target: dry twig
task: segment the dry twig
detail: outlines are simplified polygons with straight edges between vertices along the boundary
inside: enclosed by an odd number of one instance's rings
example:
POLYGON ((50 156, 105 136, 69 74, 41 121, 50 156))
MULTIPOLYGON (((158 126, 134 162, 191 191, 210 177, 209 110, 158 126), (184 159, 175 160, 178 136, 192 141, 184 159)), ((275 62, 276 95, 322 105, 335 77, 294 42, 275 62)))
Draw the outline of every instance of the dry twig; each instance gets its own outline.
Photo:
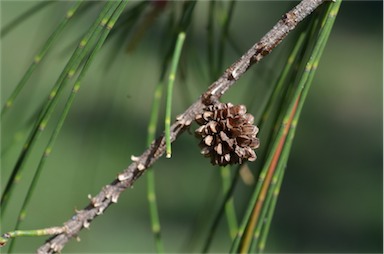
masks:
MULTIPOLYGON (((272 29, 257 43, 253 46, 236 62, 229 67, 218 80, 213 83, 200 97, 197 101, 188 108, 184 113, 180 115, 171 127, 171 141, 173 142, 192 122, 197 114, 201 114, 205 106, 217 102, 220 97, 246 72, 251 65, 258 62, 265 56, 269 54, 287 35, 301 21, 319 6, 325 0, 303 0, 293 9, 284 15, 272 29)), ((141 156, 137 157, 132 156, 133 162, 111 183, 103 187, 99 194, 90 198, 90 202, 84 209, 77 211, 74 216, 64 223, 63 231, 47 240, 45 244, 38 249, 36 253, 53 253, 61 251, 69 240, 77 235, 81 229, 88 228, 93 219, 102 214, 111 204, 116 203, 120 194, 134 183, 145 171, 149 167, 160 157, 165 153, 165 141, 164 134, 155 140, 151 145, 141 156)))

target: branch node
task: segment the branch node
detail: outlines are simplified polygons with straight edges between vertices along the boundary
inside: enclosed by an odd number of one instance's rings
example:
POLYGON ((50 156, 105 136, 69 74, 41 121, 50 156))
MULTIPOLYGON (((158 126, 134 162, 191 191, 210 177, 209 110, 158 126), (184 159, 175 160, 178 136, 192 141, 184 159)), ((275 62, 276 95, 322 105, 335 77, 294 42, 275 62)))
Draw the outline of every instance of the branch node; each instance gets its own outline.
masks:
POLYGON ((83 223, 83 227, 87 229, 89 229, 90 225, 90 222, 87 220, 86 219, 83 223))
POLYGON ((192 122, 192 120, 186 117, 185 114, 181 114, 177 116, 176 115, 176 119, 180 125, 185 126, 189 126, 192 122))
POLYGON ((133 155, 131 155, 131 159, 134 163, 135 162, 139 161, 140 158, 133 155))
POLYGON ((117 203, 119 197, 119 193, 115 192, 116 193, 112 193, 111 201, 114 203, 117 203))
POLYGON ((202 101, 205 106, 214 105, 219 103, 219 96, 215 94, 216 92, 217 91, 213 90, 212 91, 208 93, 204 93, 201 98, 202 101))
POLYGON ((51 249, 55 252, 60 252, 62 248, 62 247, 61 245, 54 242, 53 241, 50 245, 50 249, 51 249))
POLYGON ((96 215, 100 215, 103 214, 104 210, 107 208, 108 204, 106 204, 104 205, 99 207, 97 211, 96 210, 96 215))
POLYGON ((145 165, 141 163, 139 163, 137 167, 137 169, 140 171, 144 171, 142 170, 146 169, 145 165))
POLYGON ((87 194, 89 195, 87 196, 90 201, 92 206, 96 208, 97 207, 98 207, 103 203, 99 201, 98 200, 97 196, 93 197, 92 198, 91 194, 87 194))
POLYGON ((121 182, 126 180, 130 178, 131 176, 131 175, 124 172, 119 174, 118 175, 117 179, 121 182))

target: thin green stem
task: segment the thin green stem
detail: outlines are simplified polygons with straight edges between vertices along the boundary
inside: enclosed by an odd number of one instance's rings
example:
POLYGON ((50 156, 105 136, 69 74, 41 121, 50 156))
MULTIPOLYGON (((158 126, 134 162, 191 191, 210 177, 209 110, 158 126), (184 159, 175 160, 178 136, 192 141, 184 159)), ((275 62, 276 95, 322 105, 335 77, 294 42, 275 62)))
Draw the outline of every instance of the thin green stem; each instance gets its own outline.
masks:
MULTIPOLYGON (((147 171, 147 198, 149 206, 152 232, 153 232, 155 240, 155 244, 157 253, 163 253, 164 251, 163 243, 161 239, 161 229, 159 215, 158 211, 156 194, 155 189, 155 176, 152 168, 147 171)), ((148 127, 147 134, 148 132, 147 139, 147 145, 149 146, 155 137, 156 129, 156 125, 158 120, 160 108, 160 104, 162 96, 163 90, 163 80, 161 79, 157 85, 155 89, 153 103, 151 113, 150 121, 148 127)))
POLYGON ((2 28, 0 33, 1 33, 0 37, 2 38, 6 36, 9 32, 28 18, 33 15, 37 12, 41 10, 45 7, 52 3, 55 3, 55 1, 43 1, 39 3, 27 10, 12 21, 7 25, 6 25, 2 28))
POLYGON ((229 4, 227 12, 225 16, 221 33, 221 35, 218 47, 218 53, 217 57, 218 57, 217 65, 217 70, 222 70, 224 65, 224 59, 225 45, 228 40, 228 35, 229 29, 235 8, 236 1, 235 0, 231 0, 229 4))
POLYGON ((149 205, 151 221, 151 228, 154 235, 155 241, 155 245, 157 253, 164 253, 164 248, 163 243, 161 237, 161 229, 159 215, 157 204, 156 194, 155 189, 155 176, 152 168, 147 173, 147 197, 149 205))
MULTIPOLYGON (((60 132, 68 114, 72 106, 74 100, 81 86, 81 82, 94 58, 100 49, 117 20, 124 9, 127 3, 126 1, 120 3, 120 6, 116 10, 113 15, 108 22, 104 24, 102 34, 94 33, 91 38, 91 42, 93 37, 97 40, 96 45, 88 44, 87 47, 89 47, 91 52, 82 69, 76 81, 73 86, 72 91, 64 107, 64 109, 45 149, 43 155, 40 160, 39 164, 35 172, 31 183, 25 198, 23 202, 21 210, 19 214, 15 229, 19 228, 20 224, 25 218, 27 213, 26 209, 28 205, 33 193, 45 163, 47 159, 51 153, 53 149, 54 144, 60 132)), ((15 241, 11 242, 8 252, 11 252, 13 245, 15 241)))
MULTIPOLYGON (((76 12, 79 8, 83 1, 79 1, 72 6, 67 12, 65 17, 48 39, 43 46, 41 50, 34 58, 34 60, 25 73, 8 99, 7 98, 5 104, 3 107, 1 113, 1 121, 4 115, 13 104, 15 100, 33 73, 36 68, 42 61, 47 53, 51 48, 59 37, 71 18, 75 15, 76 12)), ((52 2, 47 2, 50 3, 52 2)))
POLYGON ((214 21, 215 11, 214 13, 216 1, 209 1, 208 17, 207 30, 207 56, 209 72, 209 76, 210 80, 215 80, 216 70, 215 71, 214 50, 214 21))
POLYGON ((244 231, 244 235, 241 240, 241 243, 238 250, 241 253, 249 253, 254 233, 257 226, 258 222, 262 221, 260 215, 265 204, 266 197, 267 193, 272 181, 273 176, 276 170, 276 165, 281 154, 282 149, 285 143, 287 133, 292 121, 293 114, 296 109, 297 103, 297 99, 293 105, 294 107, 288 111, 288 113, 281 123, 277 138, 275 139, 272 151, 269 155, 267 161, 264 166, 261 172, 257 186, 253 196, 248 208, 250 212, 250 217, 248 217, 245 223, 244 231))
MULTIPOLYGON (((155 241, 155 245, 157 253, 164 253, 164 248, 163 243, 161 237, 161 228, 158 209, 157 202, 155 187, 155 173, 152 167, 147 171, 147 199, 149 207, 152 233, 153 233, 155 241)), ((170 48, 165 55, 162 64, 162 68, 160 78, 155 88, 153 102, 152 106, 150 119, 147 130, 147 144, 149 147, 151 143, 155 138, 160 109, 161 99, 163 95, 164 84, 164 80, 167 72, 169 60, 172 52, 170 48)))
POLYGON ((0 247, 2 247, 6 245, 10 239, 18 237, 29 236, 38 236, 55 235, 66 231, 64 227, 52 227, 50 228, 41 229, 33 230, 17 230, 6 233, 0 236, 0 247))
MULTIPOLYGON (((172 55, 172 49, 174 48, 177 41, 177 33, 171 43, 171 44, 169 49, 165 55, 164 59, 162 63, 162 69, 160 77, 160 80, 155 89, 154 96, 149 125, 148 126, 148 132, 147 145, 149 146, 152 141, 155 137, 156 129, 156 122, 157 124, 160 108, 160 104, 162 96, 165 76, 167 72, 169 61, 172 55)), ((159 253, 164 253, 164 248, 163 243, 161 237, 161 228, 157 204, 157 201, 155 189, 155 173, 153 169, 149 169, 147 175, 147 198, 149 206, 152 232, 154 234, 156 250, 159 253)), ((183 13, 179 25, 179 30, 185 32, 190 23, 191 16, 195 3, 187 3, 184 7, 183 13)), ((173 20, 171 18, 170 23, 171 23, 170 27, 172 27, 173 20)))
POLYGON ((253 213, 259 213, 258 220, 254 222, 253 237, 248 248, 245 252, 254 252, 256 248, 259 244, 260 236, 266 228, 265 227, 266 224, 271 222, 272 218, 266 215, 274 212, 269 210, 274 200, 272 200, 278 180, 278 176, 280 175, 280 171, 284 170, 285 168, 289 153, 292 142, 289 135, 296 126, 294 123, 294 117, 297 112, 297 102, 298 98, 292 111, 287 113, 284 119, 284 123, 286 123, 286 127, 283 131, 283 135, 278 139, 279 145, 276 150, 273 151, 273 159, 268 169, 267 177, 263 183, 263 188, 261 193, 259 194, 257 202, 253 211, 253 213))
MULTIPOLYGON (((236 212, 235 210, 233 197, 232 197, 226 202, 225 207, 225 209, 227 221, 229 229, 229 232, 231 239, 235 239, 236 233, 238 229, 238 224, 236 216, 236 212)), ((227 167, 221 167, 220 170, 221 175, 222 183, 223 194, 227 193, 229 189, 230 191, 232 179, 231 178, 231 170, 230 166, 225 166, 227 167)))
POLYGON ((295 134, 297 124, 306 98, 316 72, 317 66, 328 39, 337 14, 341 3, 341 0, 336 3, 330 5, 327 12, 324 16, 322 24, 323 28, 319 36, 311 57, 306 68, 306 72, 309 72, 304 88, 299 98, 298 106, 290 128, 281 158, 278 167, 279 172, 276 187, 271 191, 273 192, 271 205, 269 208, 266 217, 268 222, 263 227, 263 229, 259 243, 256 242, 254 247, 250 250, 259 253, 264 251, 265 244, 273 214, 274 208, 275 207, 286 166, 293 139, 295 134))
MULTIPOLYGON (((259 238, 261 227, 265 230, 268 230, 268 227, 263 226, 265 218, 271 220, 271 216, 266 216, 274 212, 268 210, 273 203, 272 199, 274 191, 274 186, 277 181, 275 176, 286 164, 292 141, 298 118, 300 114, 307 92, 309 88, 316 68, 314 68, 320 56, 325 44, 329 34, 325 36, 320 35, 312 51, 312 54, 307 63, 304 71, 294 93, 283 121, 276 138, 269 157, 264 167, 260 176, 260 187, 257 187, 249 207, 251 218, 247 215, 244 221, 247 230, 243 236, 244 231, 240 232, 240 238, 243 239, 240 249, 237 244, 235 249, 242 253, 253 251, 259 246, 259 250, 264 249, 265 239, 260 243, 259 238), (253 241, 249 238, 250 234, 253 234, 253 241)), ((329 32, 330 29, 322 29, 329 32)), ((262 236, 266 233, 261 232, 262 236)), ((333 22, 333 18, 329 23, 333 22)))
MULTIPOLYGON (((286 81, 289 77, 293 69, 293 66, 297 59, 299 51, 303 44, 305 37, 304 33, 299 36, 299 39, 288 58, 284 68, 278 79, 273 89, 273 91, 270 95, 268 100, 264 107, 263 112, 264 112, 261 117, 259 126, 261 130, 263 127, 271 116, 274 105, 279 101, 284 85, 288 85, 286 81)), ((251 215, 252 209, 248 208, 245 215, 242 223, 239 229, 237 236, 233 242, 231 252, 235 252, 239 248, 240 242, 242 238, 248 221, 251 215)), ((260 191, 261 187, 261 183, 265 177, 266 172, 262 170, 259 176, 259 182, 256 184, 256 188, 252 199, 255 200, 257 196, 256 196, 260 191)), ((265 163, 262 164, 265 165, 265 163)))
POLYGON ((45 129, 48 122, 57 103, 57 99, 67 83, 76 73, 80 64, 89 53, 90 48, 86 46, 90 41, 90 39, 94 33, 99 33, 103 26, 110 18, 119 5, 119 2, 107 2, 98 17, 80 43, 57 80, 49 95, 48 100, 41 111, 29 136, 26 141, 8 180, 1 197, 0 205, 3 209, 2 214, 3 215, 6 208, 6 204, 12 191, 22 176, 22 171, 24 163, 28 157, 32 147, 45 129))
POLYGON ((173 88, 177 70, 178 64, 181 54, 181 53, 185 38, 185 32, 181 32, 178 34, 178 38, 177 40, 175 50, 172 59, 171 68, 170 73, 168 78, 167 95, 166 107, 165 126, 166 148, 166 157, 169 158, 171 157, 171 143, 170 132, 171 116, 172 100, 173 88))
POLYGON ((147 141, 147 145, 150 145, 155 136, 156 130, 156 124, 158 120, 158 117, 160 109, 160 104, 162 96, 163 90, 163 82, 164 81, 160 80, 155 89, 153 102, 150 119, 147 131, 148 136, 147 141))
MULTIPOLYGON (((268 210, 265 216, 265 223, 260 234, 260 240, 259 244, 256 244, 256 241, 252 241, 251 252, 258 253, 262 253, 264 250, 267 238, 275 209, 278 197, 282 183, 289 154, 289 152, 284 151, 280 161, 278 162, 284 165, 278 165, 276 173, 273 179, 273 183, 272 188, 273 195, 271 199, 270 205, 268 206, 268 210)), ((293 138, 290 130, 287 140, 290 141, 290 146, 292 142, 293 138)), ((288 147, 288 145, 285 146, 288 147)))
POLYGON ((275 86, 272 91, 272 94, 269 96, 259 124, 259 128, 262 129, 262 127, 267 121, 271 116, 273 109, 274 105, 281 95, 283 90, 284 86, 292 73, 294 65, 297 61, 298 56, 299 52, 303 47, 304 42, 306 38, 306 33, 304 32, 300 34, 298 39, 291 53, 288 57, 287 61, 282 72, 279 77, 278 81, 277 81, 275 86))
POLYGON ((322 22, 322 30, 319 35, 318 42, 315 46, 313 53, 305 68, 306 76, 307 80, 305 85, 303 85, 303 91, 301 96, 301 100, 299 101, 298 110, 298 114, 296 118, 297 122, 302 108, 311 85, 323 52, 327 42, 337 15, 341 4, 342 0, 338 0, 334 3, 330 3, 327 13, 324 18, 322 22))
POLYGON ((304 32, 299 37, 299 38, 294 48, 288 58, 284 68, 273 88, 271 93, 266 103, 263 107, 262 113, 263 112, 261 119, 255 122, 259 122, 260 130, 262 127, 267 121, 270 117, 274 106, 279 99, 281 95, 284 85, 291 74, 294 64, 297 60, 299 50, 302 48, 306 35, 304 32))
MULTIPOLYGON (((202 253, 207 253, 209 248, 222 216, 226 210, 226 206, 229 201, 233 195, 235 189, 239 174, 239 171, 241 166, 237 166, 235 171, 234 172, 234 176, 231 181, 229 188, 227 188, 223 199, 216 214, 215 215, 212 223, 208 231, 208 235, 204 243, 202 253)), ((237 229, 237 224, 236 227, 237 229)))
MULTIPOLYGON (((262 115, 260 123, 260 128, 271 118, 274 113, 275 116, 273 121, 276 127, 268 134, 267 140, 276 140, 276 136, 280 135, 279 139, 283 147, 285 147, 285 135, 281 136, 281 126, 279 131, 279 127, 282 121, 286 124, 290 122, 289 117, 291 115, 284 114, 286 107, 286 101, 291 100, 292 96, 291 90, 296 89, 291 83, 292 76, 297 75, 297 68, 294 68, 296 63, 303 57, 303 46, 307 38, 307 34, 304 30, 299 36, 294 48, 288 58, 284 68, 278 79, 271 95, 269 98, 262 115), (278 104, 277 115, 273 109, 278 104)), ((252 216, 260 217, 252 225, 246 225, 254 229, 248 231, 248 242, 243 242, 242 245, 248 245, 248 247, 243 248, 242 252, 247 252, 246 248, 248 248, 250 252, 253 252, 266 223, 269 222, 262 218, 266 218, 267 209, 273 201, 271 199, 271 194, 277 182, 276 176, 281 169, 279 166, 274 166, 269 168, 267 172, 261 172, 259 179, 259 185, 265 184, 265 187, 258 190, 257 201, 260 205, 260 199, 262 204, 259 209, 252 209, 252 216), (253 230, 253 240, 250 236, 253 230), (262 198, 259 196, 265 196, 262 198)), ((278 158, 277 156, 275 165, 280 162, 279 156, 278 158)), ((271 141, 265 141, 266 144, 275 144, 271 141)), ((271 149, 272 152, 268 155, 276 154, 275 150, 271 149)), ((267 145, 264 149, 269 150, 269 145, 267 145)), ((278 150, 278 153, 282 152, 278 150)), ((268 164, 262 163, 264 165, 268 164)))

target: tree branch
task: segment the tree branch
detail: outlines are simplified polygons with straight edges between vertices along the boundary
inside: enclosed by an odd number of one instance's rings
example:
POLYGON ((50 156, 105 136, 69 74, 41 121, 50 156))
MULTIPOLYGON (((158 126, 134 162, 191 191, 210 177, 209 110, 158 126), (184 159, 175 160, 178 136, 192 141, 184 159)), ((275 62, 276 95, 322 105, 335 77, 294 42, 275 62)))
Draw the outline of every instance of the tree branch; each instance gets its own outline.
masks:
MULTIPOLYGON (((253 64, 258 62, 272 51, 287 35, 301 21, 319 6, 325 0, 303 0, 293 9, 284 15, 272 29, 257 43, 253 46, 236 62, 229 67, 218 80, 213 83, 200 97, 197 101, 188 108, 184 113, 177 117, 176 121, 171 127, 171 141, 173 142, 192 122, 197 114, 202 113, 204 107, 217 101, 253 64)), ((165 139, 163 134, 152 143, 150 147, 139 157, 132 156, 133 162, 121 173, 117 177, 113 182, 103 187, 101 191, 95 197, 90 197, 90 203, 83 209, 77 212, 72 218, 65 222, 60 233, 47 240, 45 244, 38 249, 36 253, 51 253, 60 252, 68 241, 77 235, 81 229, 88 228, 93 219, 102 214, 111 204, 116 203, 120 194, 134 183, 145 171, 149 167, 159 158, 165 153, 165 139)))

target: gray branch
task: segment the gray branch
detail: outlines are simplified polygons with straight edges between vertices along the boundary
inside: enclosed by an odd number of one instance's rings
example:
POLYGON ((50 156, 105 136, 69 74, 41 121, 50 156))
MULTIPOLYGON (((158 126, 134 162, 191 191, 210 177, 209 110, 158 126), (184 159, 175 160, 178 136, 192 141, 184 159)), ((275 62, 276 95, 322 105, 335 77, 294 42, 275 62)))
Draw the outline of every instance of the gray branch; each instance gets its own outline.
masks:
MULTIPOLYGON (((192 122, 197 114, 202 113, 205 106, 217 101, 253 64, 258 62, 272 51, 287 35, 301 21, 318 7, 325 0, 303 0, 293 9, 284 15, 278 22, 259 42, 254 45, 236 62, 229 67, 218 80, 213 83, 200 97, 197 101, 188 108, 184 113, 177 117, 176 121, 171 127, 171 141, 173 142, 192 122)), ((133 162, 111 183, 103 187, 101 191, 95 197, 90 197, 90 202, 84 209, 77 211, 75 215, 63 224, 62 233, 55 235, 46 241, 37 251, 37 253, 53 253, 60 252, 71 238, 76 237, 80 230, 84 228, 88 228, 93 219, 102 214, 111 204, 116 203, 121 193, 133 184, 145 171, 149 167, 159 158, 165 153, 165 141, 164 134, 155 140, 151 145, 141 156, 137 157, 132 156, 133 162)))

